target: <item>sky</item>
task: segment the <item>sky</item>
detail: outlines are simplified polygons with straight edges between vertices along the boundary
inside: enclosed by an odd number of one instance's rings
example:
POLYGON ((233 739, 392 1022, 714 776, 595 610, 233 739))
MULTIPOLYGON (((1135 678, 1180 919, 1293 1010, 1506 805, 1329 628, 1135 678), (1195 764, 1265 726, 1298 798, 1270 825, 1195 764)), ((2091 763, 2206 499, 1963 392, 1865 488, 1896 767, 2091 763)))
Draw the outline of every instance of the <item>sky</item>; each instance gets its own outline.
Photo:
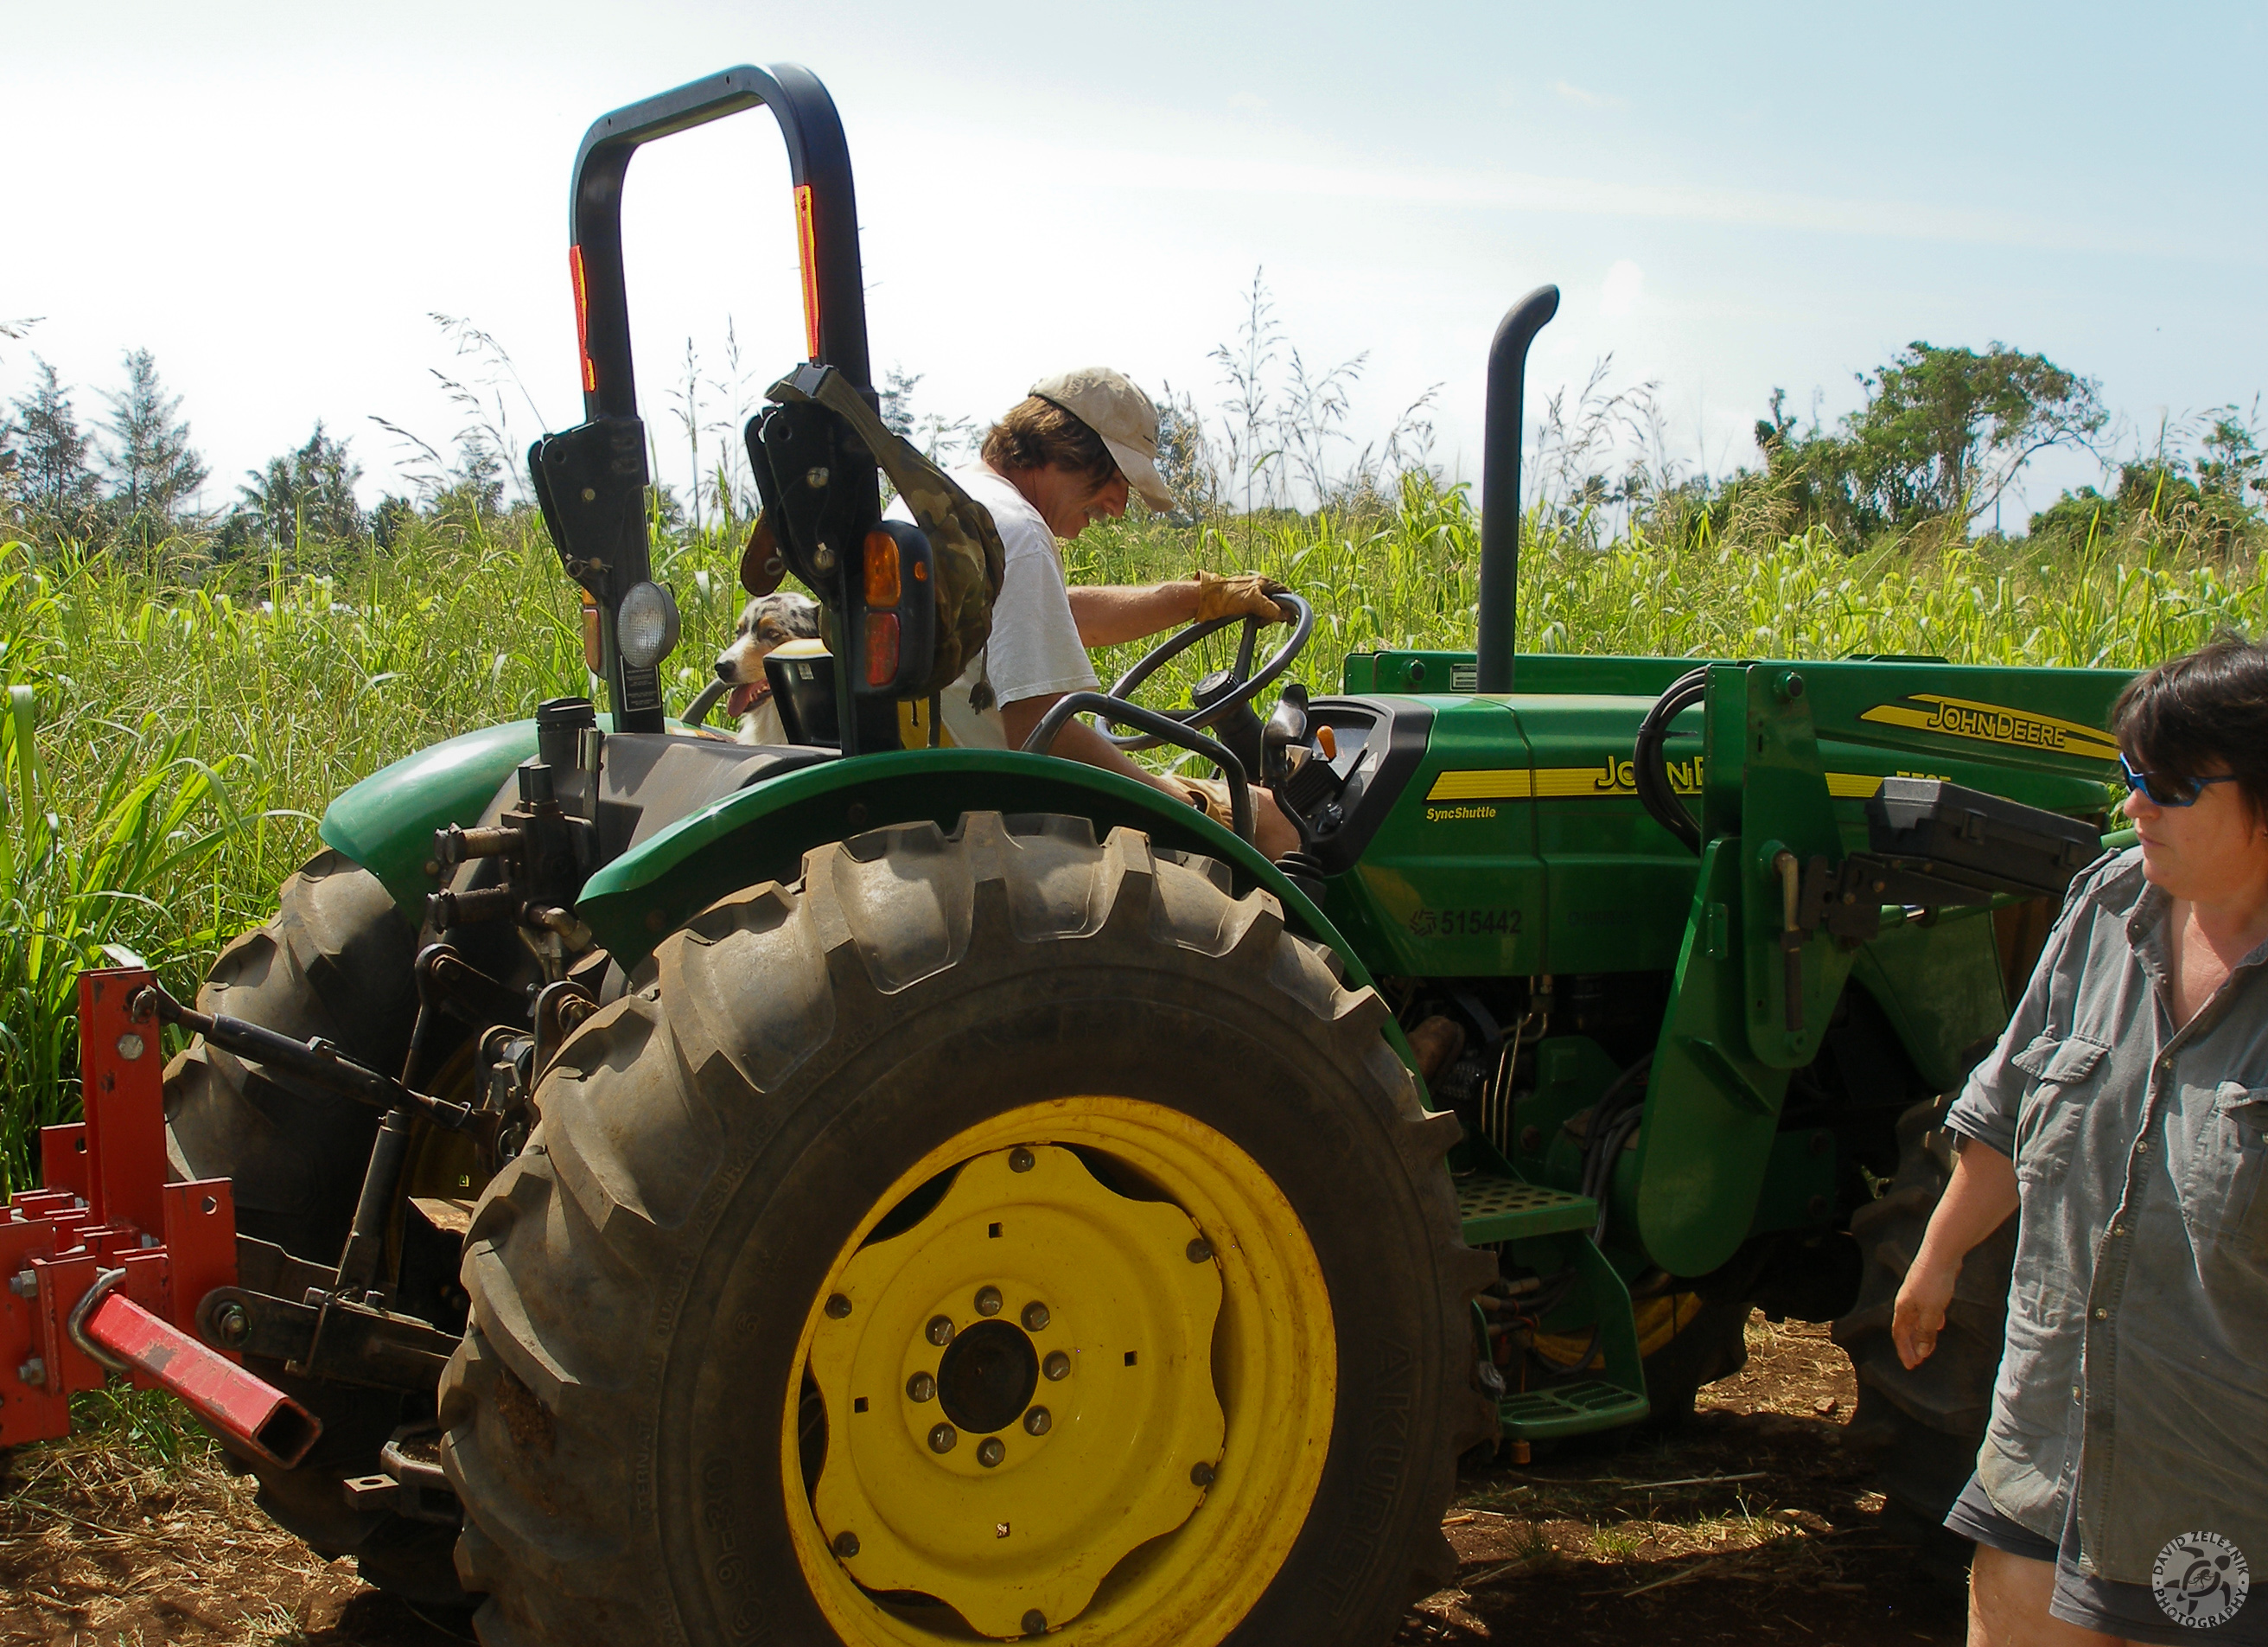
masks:
MULTIPOLYGON (((1506 308, 1546 281, 1565 299, 1532 357, 1529 408, 1608 361, 1613 387, 1653 382, 1671 454, 1715 474, 1756 458, 1749 431, 1774 388, 1830 421, 1860 403, 1855 378, 1910 343, 2024 348, 2098 380, 2127 441, 2268 388, 2268 240, 2257 174, 2268 7, 2204 0, 2175 9, 2093 4, 1837 5, 1260 4, 726 4, 720 0, 381 4, 0 0, 0 101, 10 127, 0 321, 38 321, 0 351, 0 399, 27 391, 34 351, 55 365, 92 422, 129 348, 151 348, 213 472, 203 502, 228 503, 244 471, 305 440, 315 420, 351 439, 366 499, 405 487, 416 454, 375 417, 446 451, 468 418, 438 381, 497 379, 493 354, 457 355, 436 314, 468 320, 511 358, 517 380, 483 390, 514 442, 580 421, 565 223, 570 167, 583 130, 605 111, 738 63, 801 62, 827 83, 843 117, 856 170, 874 365, 917 375, 917 413, 995 417, 1041 375, 1101 361, 1216 414, 1227 389, 1210 352, 1234 337, 1257 273, 1286 341, 1314 371, 1362 357, 1348 427, 1373 441, 1429 393, 1437 463, 1477 477, 1486 343, 1506 308)), ((629 174, 624 215, 640 401, 667 481, 713 462, 724 423, 803 351, 789 189, 777 131, 756 111, 642 149, 629 174), (696 447, 682 418, 688 351, 696 361, 696 447)), ((2100 469, 2080 454, 2045 461, 2027 481, 2033 507, 2100 469)))

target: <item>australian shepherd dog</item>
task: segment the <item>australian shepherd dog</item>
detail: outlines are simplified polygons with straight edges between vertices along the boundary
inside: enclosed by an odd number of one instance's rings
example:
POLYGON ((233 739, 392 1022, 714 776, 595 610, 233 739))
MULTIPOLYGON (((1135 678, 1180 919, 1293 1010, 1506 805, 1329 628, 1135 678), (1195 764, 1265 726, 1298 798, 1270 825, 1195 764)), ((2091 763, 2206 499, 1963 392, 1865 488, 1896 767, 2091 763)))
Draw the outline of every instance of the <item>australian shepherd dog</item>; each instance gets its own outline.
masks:
POLYGON ((793 639, 818 638, 817 603, 801 595, 784 590, 749 600, 739 618, 733 639, 714 663, 718 678, 730 688, 725 707, 737 724, 736 740, 746 744, 780 744, 786 740, 764 667, 764 658, 776 648, 793 639))

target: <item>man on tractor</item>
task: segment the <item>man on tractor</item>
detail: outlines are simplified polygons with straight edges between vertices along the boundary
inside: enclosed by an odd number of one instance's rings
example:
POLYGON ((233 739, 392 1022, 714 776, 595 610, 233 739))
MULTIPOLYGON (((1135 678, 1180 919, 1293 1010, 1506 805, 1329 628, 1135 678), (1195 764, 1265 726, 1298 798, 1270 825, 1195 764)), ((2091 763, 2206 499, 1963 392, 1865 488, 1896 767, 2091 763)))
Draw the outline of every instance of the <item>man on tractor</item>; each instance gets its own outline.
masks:
MULTIPOLYGON (((1141 586, 1069 587, 1056 540, 1074 538, 1094 521, 1119 517, 1137 491, 1152 509, 1165 513, 1174 502, 1156 468, 1158 413, 1145 393, 1116 369, 1089 366, 1042 379, 986 433, 979 462, 954 471, 953 478, 990 513, 1005 550, 1005 569, 986 650, 942 696, 942 729, 960 747, 1020 748, 1049 709, 1067 693, 1099 689, 1086 648, 1134 641, 1193 622, 1241 616, 1286 623, 1292 616, 1271 597, 1282 587, 1252 572, 1226 576, 1199 570, 1193 580, 1141 586)), ((1220 784, 1154 774, 1081 721, 1065 725, 1050 752, 1127 775, 1226 820, 1229 804, 1220 784)), ((1272 860, 1297 847, 1298 833, 1265 789, 1255 788, 1256 845, 1272 860)), ((890 513, 911 519, 901 500, 890 513)))

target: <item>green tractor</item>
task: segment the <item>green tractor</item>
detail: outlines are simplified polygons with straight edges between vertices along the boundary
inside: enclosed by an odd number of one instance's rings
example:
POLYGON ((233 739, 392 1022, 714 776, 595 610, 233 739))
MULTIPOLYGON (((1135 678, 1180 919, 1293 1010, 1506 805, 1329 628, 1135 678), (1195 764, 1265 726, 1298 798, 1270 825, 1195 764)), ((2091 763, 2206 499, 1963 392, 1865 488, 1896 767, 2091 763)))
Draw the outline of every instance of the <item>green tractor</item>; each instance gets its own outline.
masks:
POLYGON ((1110 1647, 1383 1641, 1410 1599, 1450 1574, 1440 1523, 1462 1454, 1670 1419, 1739 1363, 1749 1311, 1838 1324, 1894 1496, 1926 1515, 1965 1477, 1997 1362, 2000 1283, 1980 1254, 1938 1357, 1910 1376, 1888 1351, 1888 1304, 1943 1177, 1933 1108, 1999 1035, 2065 883, 2102 849, 2116 673, 1954 667, 1932 658, 1720 661, 1513 654, 1522 361, 1557 299, 1547 287, 1509 314, 1491 351, 1477 651, 1358 654, 1332 697, 1287 676, 1309 622, 1256 665, 1253 641, 1172 713, 1095 694, 1065 705, 1212 762, 1237 790, 1270 782, 1303 836, 1285 860, 1138 784, 1035 749, 937 749, 903 732, 946 639, 939 521, 883 522, 850 167, 834 105, 806 70, 738 68, 603 117, 578 156, 571 211, 586 423, 538 443, 530 462, 566 575, 582 590, 608 715, 580 698, 416 753, 340 795, 274 920, 221 956, 166 1081, 173 1175, 234 1180, 239 1281, 199 1323, 323 1423, 298 1464, 248 1459, 280 1523, 421 1603, 472 1606, 490 1644, 771 1642, 889 1647, 1052 1635, 1110 1647), (751 748, 666 718, 659 682, 676 611, 652 576, 618 219, 626 167, 641 144, 758 105, 776 116, 792 159, 809 348, 747 432, 776 552, 823 603, 832 652, 769 662, 795 743, 751 748))

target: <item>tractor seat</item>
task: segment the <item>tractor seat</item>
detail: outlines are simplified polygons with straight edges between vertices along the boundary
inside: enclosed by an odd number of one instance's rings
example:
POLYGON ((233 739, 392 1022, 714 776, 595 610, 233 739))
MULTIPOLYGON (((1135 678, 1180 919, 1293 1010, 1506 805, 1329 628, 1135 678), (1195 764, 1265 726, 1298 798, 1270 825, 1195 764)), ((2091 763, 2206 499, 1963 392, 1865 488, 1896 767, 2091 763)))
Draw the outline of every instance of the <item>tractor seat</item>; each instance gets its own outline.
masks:
MULTIPOLYGON (((784 735, 791 745, 839 748, 836 684, 834 659, 825 644, 816 639, 799 639, 781 645, 766 656, 764 665, 784 735)), ((894 701, 861 697, 859 702, 859 748, 863 751, 930 747, 945 740, 931 735, 932 700, 894 701)))

